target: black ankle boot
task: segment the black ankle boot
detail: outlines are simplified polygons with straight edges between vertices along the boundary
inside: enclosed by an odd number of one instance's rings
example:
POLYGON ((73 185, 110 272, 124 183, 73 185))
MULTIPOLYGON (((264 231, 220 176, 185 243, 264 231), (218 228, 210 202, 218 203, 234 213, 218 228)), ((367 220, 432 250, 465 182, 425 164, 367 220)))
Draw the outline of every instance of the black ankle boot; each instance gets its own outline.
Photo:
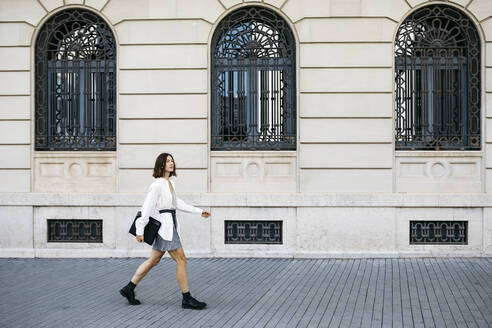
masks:
POLYGON ((200 310, 206 307, 206 303, 202 302, 199 301, 192 297, 189 292, 187 293, 183 293, 183 295, 182 308, 200 310))
POLYGON ((131 284, 133 285, 128 284, 120 290, 120 294, 127 299, 129 303, 133 305, 137 305, 141 304, 139 300, 135 298, 135 293, 133 289, 134 289, 135 285, 131 284))

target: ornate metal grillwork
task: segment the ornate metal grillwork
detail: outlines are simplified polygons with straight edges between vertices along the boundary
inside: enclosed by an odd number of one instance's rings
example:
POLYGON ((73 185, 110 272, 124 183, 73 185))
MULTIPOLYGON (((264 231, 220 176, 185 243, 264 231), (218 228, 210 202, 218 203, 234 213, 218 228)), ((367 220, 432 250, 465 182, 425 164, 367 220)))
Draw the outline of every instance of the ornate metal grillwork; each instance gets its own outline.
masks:
POLYGON ((102 243, 102 220, 47 220, 48 228, 48 236, 47 238, 48 242, 73 242, 96 243, 102 243))
POLYGON ((468 228, 468 221, 410 221, 410 244, 467 244, 468 228))
POLYGON ((400 27, 396 37, 395 51, 396 125, 396 149, 403 150, 409 149, 432 150, 479 150, 481 146, 480 109, 480 42, 478 33, 472 21, 458 9, 444 5, 429 5, 416 11, 405 20, 400 27))
POLYGON ((98 15, 84 9, 67 9, 56 14, 43 25, 36 42, 35 69, 36 106, 35 139, 36 150, 116 150, 116 49, 114 37, 109 27, 98 15))
POLYGON ((254 6, 249 6, 236 10, 223 19, 214 34, 212 44, 212 150, 262 150, 273 149, 296 150, 295 67, 295 40, 291 31, 284 19, 277 14, 265 8, 254 6))
POLYGON ((225 221, 225 244, 282 244, 282 221, 225 221))

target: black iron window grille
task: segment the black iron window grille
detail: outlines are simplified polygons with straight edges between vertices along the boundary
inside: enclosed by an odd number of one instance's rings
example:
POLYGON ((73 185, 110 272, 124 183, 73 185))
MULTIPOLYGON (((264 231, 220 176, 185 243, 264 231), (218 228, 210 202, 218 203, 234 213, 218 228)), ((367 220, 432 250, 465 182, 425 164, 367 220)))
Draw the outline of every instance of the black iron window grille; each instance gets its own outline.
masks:
POLYGON ((221 21, 214 34, 212 41, 212 72, 211 76, 212 94, 212 127, 211 146, 213 150, 296 150, 296 144, 295 39, 286 21, 277 14, 266 8, 254 6, 249 6, 234 11, 221 21))
POLYGON ((102 220, 55 220, 47 219, 47 229, 48 233, 47 240, 49 242, 73 242, 96 243, 103 243, 102 220))
POLYGON ((413 12, 401 25, 396 36, 395 49, 395 103, 396 150, 481 150, 481 137, 480 114, 481 108, 480 93, 480 41, 478 33, 472 21, 458 9, 444 5, 430 5, 413 12))
POLYGON ((225 220, 225 244, 282 244, 282 221, 229 221, 225 220))
POLYGON ((468 245, 468 221, 410 221, 410 244, 459 244, 468 245))
POLYGON ((56 14, 44 24, 37 38, 35 54, 35 86, 36 92, 35 127, 35 150, 116 150, 116 47, 114 37, 109 27, 98 15, 84 9, 67 9, 56 14))

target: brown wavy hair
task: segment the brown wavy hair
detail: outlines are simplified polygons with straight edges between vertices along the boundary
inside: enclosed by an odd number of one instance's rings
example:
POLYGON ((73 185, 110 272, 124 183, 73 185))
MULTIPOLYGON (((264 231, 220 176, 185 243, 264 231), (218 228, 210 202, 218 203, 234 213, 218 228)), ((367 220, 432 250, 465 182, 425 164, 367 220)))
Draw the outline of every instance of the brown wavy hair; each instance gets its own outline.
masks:
POLYGON ((168 157, 169 155, 172 159, 174 163, 174 167, 172 173, 171 171, 169 177, 176 176, 177 176, 176 169, 176 164, 172 155, 168 153, 161 153, 156 159, 154 168, 153 173, 153 177, 155 178, 164 177, 165 169, 165 165, 168 157))

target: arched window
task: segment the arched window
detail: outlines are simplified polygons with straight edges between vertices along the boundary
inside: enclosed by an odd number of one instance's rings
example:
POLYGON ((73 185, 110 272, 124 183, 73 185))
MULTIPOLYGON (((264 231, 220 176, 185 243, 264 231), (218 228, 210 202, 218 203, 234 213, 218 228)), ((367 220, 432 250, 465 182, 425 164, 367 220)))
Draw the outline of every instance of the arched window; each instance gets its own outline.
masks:
POLYGON ((36 97, 35 124, 35 150, 116 150, 116 49, 114 37, 109 27, 98 15, 84 9, 69 9, 57 13, 44 24, 36 40, 35 57, 35 89, 36 97))
POLYGON ((262 150, 273 149, 296 150, 295 40, 291 30, 285 20, 277 14, 266 8, 248 5, 231 13, 222 20, 214 33, 211 50, 212 70, 211 78, 212 94, 212 150, 262 150))
POLYGON ((396 150, 479 150, 481 146, 480 105, 480 42, 478 33, 472 21, 458 9, 444 5, 429 5, 414 12, 401 24, 396 37, 395 52, 396 150))

